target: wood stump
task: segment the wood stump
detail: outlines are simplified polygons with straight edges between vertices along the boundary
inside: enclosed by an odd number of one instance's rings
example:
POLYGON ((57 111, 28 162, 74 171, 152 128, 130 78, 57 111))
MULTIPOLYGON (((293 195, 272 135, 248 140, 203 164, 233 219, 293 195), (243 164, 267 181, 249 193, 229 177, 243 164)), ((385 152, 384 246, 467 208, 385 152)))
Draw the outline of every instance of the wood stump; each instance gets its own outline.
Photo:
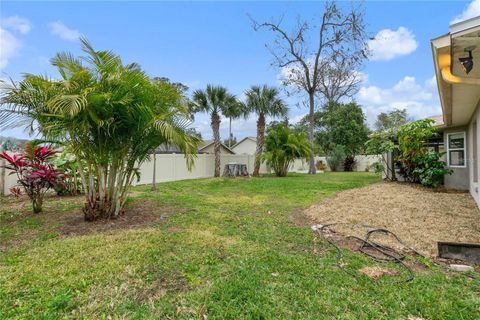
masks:
POLYGON ((246 164, 234 163, 230 163, 225 165, 223 173, 224 178, 225 177, 232 177, 245 176, 249 176, 249 175, 246 164))

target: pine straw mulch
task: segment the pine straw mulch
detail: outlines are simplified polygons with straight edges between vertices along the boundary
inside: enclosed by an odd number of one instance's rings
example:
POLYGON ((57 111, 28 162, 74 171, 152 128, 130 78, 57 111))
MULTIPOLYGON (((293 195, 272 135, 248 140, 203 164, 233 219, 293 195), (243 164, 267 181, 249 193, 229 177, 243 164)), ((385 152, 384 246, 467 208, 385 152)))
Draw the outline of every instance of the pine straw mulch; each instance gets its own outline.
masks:
MULTIPOLYGON (((307 209, 304 213, 317 224, 338 223, 331 227, 337 232, 343 235, 353 235, 363 238, 368 230, 374 228, 385 228, 393 232, 407 244, 423 254, 433 257, 437 256, 437 241, 480 243, 480 211, 470 194, 466 192, 444 192, 430 190, 414 184, 391 182, 383 182, 361 188, 342 191, 335 196, 307 209)), ((371 239, 389 245, 395 245, 388 236, 383 239, 371 239)))

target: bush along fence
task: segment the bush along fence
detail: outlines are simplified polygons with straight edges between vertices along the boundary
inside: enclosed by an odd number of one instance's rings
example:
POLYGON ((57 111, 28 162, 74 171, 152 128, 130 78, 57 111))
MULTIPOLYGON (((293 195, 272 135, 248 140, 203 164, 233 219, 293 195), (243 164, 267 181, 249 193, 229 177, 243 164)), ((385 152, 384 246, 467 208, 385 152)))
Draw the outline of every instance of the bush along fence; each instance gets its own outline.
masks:
MULTIPOLYGON (((191 179, 208 178, 214 176, 214 163, 215 159, 213 154, 199 154, 191 171, 189 171, 183 154, 156 154, 156 182, 164 182, 191 179)), ((0 159, 0 195, 9 195, 11 188, 17 184, 17 175, 10 175, 11 171, 3 168, 5 161, 0 159)), ((255 155, 221 155, 221 166, 222 170, 227 163, 235 163, 246 164, 249 174, 252 174, 254 167, 255 159, 255 155)), ((133 181, 133 185, 142 185, 152 183, 153 177, 153 159, 151 156, 151 161, 147 161, 140 166, 140 174, 139 178, 133 181)), ((355 171, 373 171, 372 166, 379 161, 380 156, 367 156, 361 155, 356 157, 356 164, 355 171)), ((291 166, 289 172, 308 172, 308 162, 297 159, 291 166)), ((329 171, 328 165, 325 157, 316 157, 316 164, 322 163, 325 170, 329 171)), ((260 168, 260 173, 270 173, 270 171, 264 163, 260 168)))

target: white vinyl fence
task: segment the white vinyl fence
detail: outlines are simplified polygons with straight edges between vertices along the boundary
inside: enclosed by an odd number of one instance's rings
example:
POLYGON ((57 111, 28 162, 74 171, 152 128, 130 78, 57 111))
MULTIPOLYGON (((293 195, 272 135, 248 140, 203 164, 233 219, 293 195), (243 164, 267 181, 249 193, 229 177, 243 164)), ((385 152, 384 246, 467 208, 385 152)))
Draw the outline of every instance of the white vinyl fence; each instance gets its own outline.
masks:
MULTIPOLYGON (((199 154, 191 171, 188 170, 183 154, 156 154, 156 182, 162 182, 213 177, 214 173, 214 154, 199 154)), ((254 165, 254 155, 225 155, 221 154, 221 173, 223 173, 224 165, 228 163, 237 163, 246 164, 248 172, 252 173, 254 165)), ((8 195, 10 188, 16 184, 16 175, 10 175, 8 170, 0 168, 0 195, 8 195)), ((152 182, 153 176, 153 159, 142 164, 140 168, 140 179, 134 182, 135 185, 148 184, 152 182)), ((356 171, 364 171, 381 158, 378 156, 365 156, 361 155, 356 157, 356 171)), ((296 172, 308 172, 308 162, 300 160, 296 160, 289 171, 296 172)), ((259 172, 268 174, 269 170, 263 163, 259 172)), ((316 157, 316 161, 321 160, 326 164, 326 157, 316 157)), ((4 160, 0 160, 0 166, 4 164, 4 160)))

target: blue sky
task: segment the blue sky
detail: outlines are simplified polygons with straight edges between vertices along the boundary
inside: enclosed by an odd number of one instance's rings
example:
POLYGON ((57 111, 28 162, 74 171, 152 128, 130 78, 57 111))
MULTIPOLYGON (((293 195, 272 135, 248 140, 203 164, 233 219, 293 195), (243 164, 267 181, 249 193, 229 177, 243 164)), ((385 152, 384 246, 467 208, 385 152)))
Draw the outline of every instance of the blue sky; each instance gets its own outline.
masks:
MULTIPOLYGON (((247 13, 260 21, 285 15, 284 24, 287 28, 299 17, 311 20, 319 16, 324 5, 320 2, 113 2, 15 2, 1 1, 0 6, 0 78, 20 79, 23 72, 47 74, 56 77, 56 72, 49 64, 49 60, 57 51, 70 51, 80 55, 78 36, 85 35, 96 48, 112 50, 121 55, 125 62, 137 62, 152 76, 163 76, 188 85, 192 90, 205 87, 207 83, 224 85, 241 98, 251 84, 279 85, 279 70, 270 65, 271 57, 263 45, 273 39, 271 32, 253 32, 247 13)), ((441 113, 436 90, 429 40, 448 32, 448 26, 453 21, 480 15, 480 0, 467 1, 402 1, 394 2, 366 1, 365 8, 369 34, 377 39, 370 43, 374 53, 362 71, 364 79, 356 99, 363 107, 370 125, 378 113, 396 108, 407 108, 412 117, 419 118, 441 113)), ((248 120, 234 120, 234 135, 239 138, 255 134, 255 120, 253 116, 248 120)), ((210 138, 209 118, 205 115, 198 115, 193 126, 200 130, 204 138, 210 138)), ((294 105, 295 99, 288 99, 291 104, 290 119, 295 122, 308 111, 294 105)), ((0 135, 28 137, 21 128, 5 130, 0 129, 0 135)), ((222 139, 227 137, 227 121, 222 121, 222 139)), ((344 7, 348 2, 340 2, 344 7)))

